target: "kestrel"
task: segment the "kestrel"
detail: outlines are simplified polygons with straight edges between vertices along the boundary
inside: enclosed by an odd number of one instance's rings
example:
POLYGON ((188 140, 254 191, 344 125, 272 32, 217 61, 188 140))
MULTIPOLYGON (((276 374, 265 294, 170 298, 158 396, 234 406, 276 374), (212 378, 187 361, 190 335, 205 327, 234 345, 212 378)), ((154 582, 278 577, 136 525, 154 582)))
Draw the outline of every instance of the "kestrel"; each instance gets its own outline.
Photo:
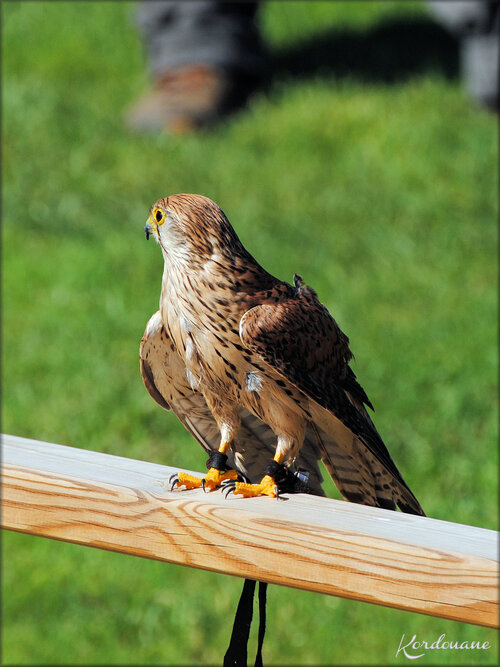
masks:
POLYGON ((318 461, 322 460, 341 493, 348 501, 421 515, 425 514, 394 464, 365 407, 373 407, 349 365, 352 356, 347 338, 314 291, 295 274, 293 284, 278 280, 262 268, 246 250, 223 212, 211 199, 195 194, 177 194, 159 200, 151 207, 145 230, 147 239, 152 234, 163 252, 164 268, 159 309, 148 322, 140 346, 141 371, 146 388, 158 404, 173 411, 209 454, 207 475, 202 479, 179 472, 172 485, 212 490, 222 485, 235 494, 277 496, 280 490, 303 490, 322 495, 318 461))

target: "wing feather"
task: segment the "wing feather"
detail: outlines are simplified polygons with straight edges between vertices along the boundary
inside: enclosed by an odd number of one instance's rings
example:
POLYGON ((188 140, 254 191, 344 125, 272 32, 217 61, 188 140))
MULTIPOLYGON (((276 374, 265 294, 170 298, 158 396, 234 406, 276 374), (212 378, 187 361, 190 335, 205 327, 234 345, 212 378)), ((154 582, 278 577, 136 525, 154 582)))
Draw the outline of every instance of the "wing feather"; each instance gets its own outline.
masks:
POLYGON ((255 306, 247 311, 240 321, 240 338, 247 349, 258 354, 262 360, 316 404, 318 418, 321 428, 317 431, 318 443, 324 462, 341 492, 348 499, 363 503, 393 508, 395 502, 405 511, 423 514, 423 510, 403 479, 367 412, 364 405, 372 406, 349 366, 352 355, 348 340, 312 289, 300 286, 294 290, 291 286, 285 298, 255 306), (345 467, 346 457, 352 461, 343 475, 338 470, 345 467), (350 487, 357 487, 363 491, 355 491, 350 487), (346 428, 340 429, 338 421, 346 428))

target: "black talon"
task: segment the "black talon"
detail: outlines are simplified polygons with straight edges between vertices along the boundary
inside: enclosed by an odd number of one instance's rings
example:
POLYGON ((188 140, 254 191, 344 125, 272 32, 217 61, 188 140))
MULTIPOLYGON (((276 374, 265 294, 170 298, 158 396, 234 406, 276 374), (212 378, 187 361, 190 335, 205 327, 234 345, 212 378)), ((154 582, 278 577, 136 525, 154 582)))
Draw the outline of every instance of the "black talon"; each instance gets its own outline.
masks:
POLYGON ((236 486, 236 483, 232 480, 224 480, 228 483, 223 491, 224 494, 226 499, 228 499, 227 498, 231 492, 233 492, 236 486))
POLYGON ((201 484, 203 489, 204 493, 206 493, 205 484, 205 478, 202 478, 201 484))
POLYGON ((179 480, 176 474, 175 474, 171 476, 169 480, 169 483, 171 483, 170 491, 173 491, 179 481, 179 480), (172 480, 173 478, 173 482, 172 480))

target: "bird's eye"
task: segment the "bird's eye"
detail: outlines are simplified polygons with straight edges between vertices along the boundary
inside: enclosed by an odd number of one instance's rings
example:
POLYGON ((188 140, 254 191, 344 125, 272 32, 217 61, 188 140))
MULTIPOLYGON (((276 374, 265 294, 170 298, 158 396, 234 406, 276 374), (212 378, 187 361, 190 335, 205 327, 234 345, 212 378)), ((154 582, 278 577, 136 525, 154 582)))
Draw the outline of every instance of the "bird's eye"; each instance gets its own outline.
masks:
POLYGON ((158 210, 157 210, 155 214, 155 218, 158 223, 162 222, 164 215, 162 211, 158 210))

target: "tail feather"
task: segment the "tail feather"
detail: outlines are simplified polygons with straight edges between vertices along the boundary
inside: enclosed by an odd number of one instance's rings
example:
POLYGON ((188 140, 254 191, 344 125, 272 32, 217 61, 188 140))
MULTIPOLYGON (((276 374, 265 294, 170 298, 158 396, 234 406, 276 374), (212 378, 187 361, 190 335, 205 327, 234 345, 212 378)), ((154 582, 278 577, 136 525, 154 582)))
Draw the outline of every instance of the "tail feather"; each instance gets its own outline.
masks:
POLYGON ((396 478, 376 459, 360 438, 350 433, 350 443, 338 436, 344 435, 336 431, 335 438, 312 422, 309 427, 314 433, 321 458, 341 494, 349 501, 396 511, 397 506, 404 512, 420 515, 424 515, 423 510, 415 497, 405 483, 396 478))

